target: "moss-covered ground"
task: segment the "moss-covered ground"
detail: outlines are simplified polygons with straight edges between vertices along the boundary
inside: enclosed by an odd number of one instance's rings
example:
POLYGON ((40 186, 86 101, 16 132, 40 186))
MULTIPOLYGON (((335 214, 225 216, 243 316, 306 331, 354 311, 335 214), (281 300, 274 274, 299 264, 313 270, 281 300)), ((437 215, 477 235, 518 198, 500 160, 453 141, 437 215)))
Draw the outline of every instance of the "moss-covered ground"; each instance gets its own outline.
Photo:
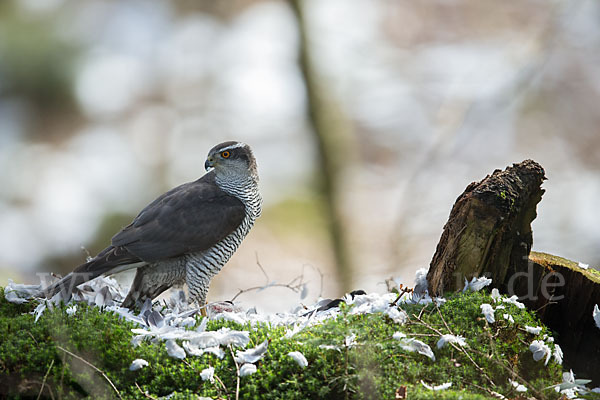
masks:
MULTIPOLYGON (((503 311, 513 315, 514 324, 501 319, 490 325, 481 314, 480 304, 494 302, 485 292, 458 294, 439 307, 435 305, 399 305, 409 316, 407 324, 399 325, 383 314, 350 315, 351 306, 343 305, 339 317, 305 329, 289 339, 284 338, 287 329, 260 324, 252 327, 224 321, 209 321, 207 331, 224 327, 250 331, 250 348, 270 339, 267 353, 257 364, 257 373, 239 378, 239 390, 236 365, 229 348, 222 360, 211 354, 181 360, 169 357, 163 343, 144 342, 136 348, 131 344, 133 323, 124 321, 114 314, 80 304, 75 314, 69 316, 65 307, 48 310, 34 323, 33 304, 18 305, 6 302, 0 288, 0 397, 17 398, 95 398, 157 398, 175 393, 171 398, 196 398, 202 396, 225 399, 244 398, 279 399, 400 399, 405 390, 409 399, 477 399, 494 398, 494 391, 512 399, 520 397, 508 379, 520 382, 528 388, 525 396, 540 399, 556 399, 561 396, 547 386, 562 382, 562 367, 551 360, 546 367, 543 360, 535 363, 528 346, 537 337, 521 329, 525 326, 542 326, 532 314, 511 304, 503 311), (418 353, 404 351, 392 335, 398 331, 427 343, 435 353, 436 361, 418 353), (435 347, 440 335, 449 333, 465 337, 468 347, 453 346, 435 347), (301 351, 309 362, 303 369, 287 353, 301 351), (200 372, 211 365, 215 370, 215 382, 201 380, 200 372), (130 371, 129 367, 136 358, 146 359, 150 364, 138 371, 130 371), (428 390, 421 382, 433 386, 452 381, 450 389, 437 391, 428 390)), ((538 338, 551 333, 544 329, 538 338)))

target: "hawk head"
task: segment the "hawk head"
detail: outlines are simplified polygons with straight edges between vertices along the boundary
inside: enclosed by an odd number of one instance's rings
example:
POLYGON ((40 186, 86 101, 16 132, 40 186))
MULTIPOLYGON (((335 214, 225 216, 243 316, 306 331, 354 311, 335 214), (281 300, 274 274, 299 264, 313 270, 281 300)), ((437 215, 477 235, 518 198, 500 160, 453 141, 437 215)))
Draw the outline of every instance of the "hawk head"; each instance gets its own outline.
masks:
POLYGON ((228 141, 217 145, 209 151, 205 164, 206 170, 214 169, 216 175, 223 178, 230 179, 242 179, 251 178, 258 182, 258 177, 256 161, 251 148, 246 144, 242 142, 232 141, 228 141))

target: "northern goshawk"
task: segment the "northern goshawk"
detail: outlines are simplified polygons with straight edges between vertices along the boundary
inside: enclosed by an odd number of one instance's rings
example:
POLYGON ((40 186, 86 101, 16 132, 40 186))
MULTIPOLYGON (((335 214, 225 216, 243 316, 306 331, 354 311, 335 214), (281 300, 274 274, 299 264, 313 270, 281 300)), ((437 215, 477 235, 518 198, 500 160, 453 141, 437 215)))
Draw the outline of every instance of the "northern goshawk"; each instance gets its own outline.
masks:
POLYGON ((145 207, 133 221, 114 236, 111 244, 92 259, 78 267, 59 281, 44 289, 43 293, 48 299, 61 291, 64 298, 69 298, 75 287, 101 275, 107 275, 136 268, 136 274, 129 292, 121 306, 129 308, 148 299, 152 299, 171 287, 187 283, 191 300, 204 306, 211 278, 219 272, 236 250, 260 215, 262 200, 259 192, 256 160, 249 146, 241 142, 229 141, 213 147, 209 152, 205 165, 207 173, 196 181, 181 185, 165 193, 145 207))

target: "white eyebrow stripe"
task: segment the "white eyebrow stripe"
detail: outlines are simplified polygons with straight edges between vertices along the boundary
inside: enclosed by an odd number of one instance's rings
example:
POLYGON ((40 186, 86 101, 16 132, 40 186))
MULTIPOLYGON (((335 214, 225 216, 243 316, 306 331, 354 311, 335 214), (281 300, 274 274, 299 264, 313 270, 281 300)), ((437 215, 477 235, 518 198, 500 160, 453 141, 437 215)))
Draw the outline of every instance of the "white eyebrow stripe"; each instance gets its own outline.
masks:
POLYGON ((239 142, 233 145, 228 146, 224 148, 219 149, 219 152, 236 149, 237 148, 245 147, 247 146, 246 144, 242 142, 239 142))

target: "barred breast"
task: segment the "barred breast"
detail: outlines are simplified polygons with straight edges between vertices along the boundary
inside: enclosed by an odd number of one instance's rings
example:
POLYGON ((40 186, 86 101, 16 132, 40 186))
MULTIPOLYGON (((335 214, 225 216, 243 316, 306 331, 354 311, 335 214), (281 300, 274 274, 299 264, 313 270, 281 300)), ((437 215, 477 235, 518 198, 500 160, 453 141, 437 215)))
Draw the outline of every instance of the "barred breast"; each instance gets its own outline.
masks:
POLYGON ((191 299, 195 301, 201 306, 205 303, 210 281, 222 268, 228 261, 237 249, 252 227, 256 219, 260 216, 262 208, 262 200, 255 180, 249 180, 241 182, 229 181, 217 182, 221 189, 241 200, 245 206, 245 217, 237 229, 205 252, 192 254, 187 257, 186 276, 186 281, 188 285, 191 299))

